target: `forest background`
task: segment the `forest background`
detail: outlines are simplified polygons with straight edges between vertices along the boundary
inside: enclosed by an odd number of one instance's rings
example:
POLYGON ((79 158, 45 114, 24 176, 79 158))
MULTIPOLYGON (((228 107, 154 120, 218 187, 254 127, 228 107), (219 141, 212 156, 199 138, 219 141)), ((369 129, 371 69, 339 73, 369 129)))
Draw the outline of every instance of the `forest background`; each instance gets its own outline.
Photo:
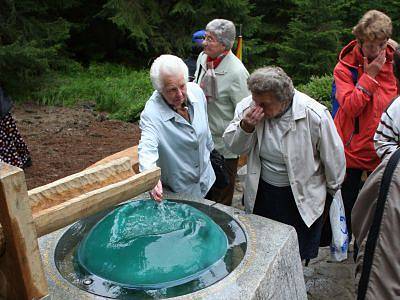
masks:
POLYGON ((332 79, 332 74, 340 49, 352 39, 351 29, 368 9, 378 9, 390 16, 393 22, 393 39, 397 40, 400 33, 400 1, 392 0, 373 1, 337 0, 272 0, 268 1, 230 0, 179 0, 175 1, 157 0, 0 0, 0 85, 17 101, 34 101, 50 105, 74 105, 78 103, 87 103, 99 110, 109 112, 111 117, 129 121, 137 120, 145 102, 152 92, 148 70, 154 58, 164 53, 170 53, 185 58, 190 56, 192 32, 202 29, 213 18, 222 18, 233 20, 238 30, 241 23, 244 42, 243 61, 250 72, 256 68, 267 65, 279 65, 292 77, 297 87, 328 106, 332 79))

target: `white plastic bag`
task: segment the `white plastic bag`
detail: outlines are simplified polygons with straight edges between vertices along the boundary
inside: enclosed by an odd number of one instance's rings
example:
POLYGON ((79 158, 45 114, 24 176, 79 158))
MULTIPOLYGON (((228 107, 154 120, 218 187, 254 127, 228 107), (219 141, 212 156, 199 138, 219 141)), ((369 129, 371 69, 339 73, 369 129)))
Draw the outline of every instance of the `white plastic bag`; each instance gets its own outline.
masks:
POLYGON ((331 253, 331 259, 334 261, 342 261, 347 259, 348 241, 348 232, 347 230, 345 212, 341 192, 342 191, 338 190, 335 195, 331 204, 329 213, 332 232, 332 239, 330 247, 331 253))

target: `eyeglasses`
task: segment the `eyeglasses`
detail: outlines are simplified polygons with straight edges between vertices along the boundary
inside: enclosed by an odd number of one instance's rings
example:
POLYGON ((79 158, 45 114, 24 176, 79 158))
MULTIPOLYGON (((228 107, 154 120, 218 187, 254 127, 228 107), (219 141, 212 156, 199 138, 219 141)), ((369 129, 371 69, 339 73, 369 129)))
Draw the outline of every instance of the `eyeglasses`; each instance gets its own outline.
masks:
POLYGON ((206 41, 208 43, 217 43, 218 41, 211 36, 210 35, 206 35, 204 39, 204 41, 206 41))

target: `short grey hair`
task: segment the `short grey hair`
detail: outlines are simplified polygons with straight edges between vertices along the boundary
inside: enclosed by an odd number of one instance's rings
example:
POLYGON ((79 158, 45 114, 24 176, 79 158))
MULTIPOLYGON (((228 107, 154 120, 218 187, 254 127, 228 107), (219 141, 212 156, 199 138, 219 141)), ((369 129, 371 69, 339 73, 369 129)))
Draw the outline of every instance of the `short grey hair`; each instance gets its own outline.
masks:
POLYGON ((231 21, 223 19, 215 19, 208 23, 206 27, 206 31, 214 34, 219 42, 224 45, 226 50, 230 50, 233 46, 235 40, 236 34, 235 25, 231 21))
POLYGON ((250 76, 248 80, 248 87, 251 92, 257 94, 269 93, 273 93, 276 97, 278 101, 283 102, 288 101, 293 99, 294 95, 294 86, 292 81, 290 77, 286 74, 282 68, 273 66, 270 66, 256 69, 250 76))
POLYGON ((163 90, 164 86, 163 76, 168 75, 176 75, 183 74, 186 83, 188 80, 188 66, 184 63, 182 59, 173 55, 165 54, 158 57, 153 63, 150 69, 150 76, 152 84, 155 89, 160 92, 163 90))

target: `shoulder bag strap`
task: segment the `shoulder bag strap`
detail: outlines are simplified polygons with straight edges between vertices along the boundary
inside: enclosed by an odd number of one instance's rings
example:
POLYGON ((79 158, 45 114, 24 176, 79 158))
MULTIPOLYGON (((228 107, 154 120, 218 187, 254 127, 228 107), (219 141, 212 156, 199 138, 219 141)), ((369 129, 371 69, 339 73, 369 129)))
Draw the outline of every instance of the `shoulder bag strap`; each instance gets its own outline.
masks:
POLYGON ((374 253, 379 235, 380 227, 381 223, 388 192, 392 179, 393 173, 397 165, 400 158, 400 149, 397 149, 392 155, 389 160, 385 168, 380 187, 378 199, 376 205, 376 209, 371 227, 369 231, 365 248, 364 258, 363 262, 363 266, 358 288, 358 295, 357 299, 360 300, 366 299, 365 298, 368 286, 369 279, 372 266, 374 253))
POLYGON ((201 54, 199 67, 197 71, 197 73, 195 77, 197 80, 197 82, 196 83, 200 85, 201 79, 200 81, 199 75, 200 77, 202 67, 201 60, 204 54, 204 52, 201 53, 201 54))

